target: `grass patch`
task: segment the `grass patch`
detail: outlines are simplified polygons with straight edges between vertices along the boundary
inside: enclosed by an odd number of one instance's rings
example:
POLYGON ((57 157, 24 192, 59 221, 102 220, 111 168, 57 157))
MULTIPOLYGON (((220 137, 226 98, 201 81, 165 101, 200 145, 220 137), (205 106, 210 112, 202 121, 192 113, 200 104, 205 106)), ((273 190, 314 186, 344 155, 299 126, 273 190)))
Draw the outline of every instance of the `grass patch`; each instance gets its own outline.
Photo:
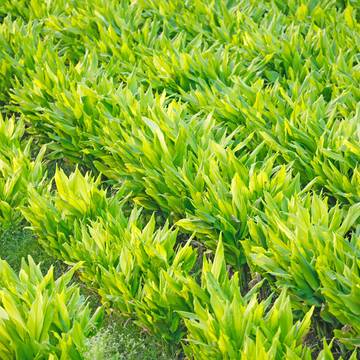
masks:
POLYGON ((50 266, 54 266, 56 278, 63 273, 66 267, 63 263, 49 256, 38 243, 30 229, 18 228, 16 229, 10 229, 4 232, 0 236, 0 257, 8 262, 13 269, 18 272, 20 268, 22 258, 27 258, 30 254, 36 263, 41 263, 42 272, 49 270, 50 266))
POLYGON ((171 348, 164 342, 139 329, 134 323, 122 319, 114 315, 108 318, 104 327, 93 337, 88 340, 87 346, 87 350, 84 355, 85 360, 135 360, 151 360, 155 359, 162 360, 180 359, 182 356, 177 348, 171 348))

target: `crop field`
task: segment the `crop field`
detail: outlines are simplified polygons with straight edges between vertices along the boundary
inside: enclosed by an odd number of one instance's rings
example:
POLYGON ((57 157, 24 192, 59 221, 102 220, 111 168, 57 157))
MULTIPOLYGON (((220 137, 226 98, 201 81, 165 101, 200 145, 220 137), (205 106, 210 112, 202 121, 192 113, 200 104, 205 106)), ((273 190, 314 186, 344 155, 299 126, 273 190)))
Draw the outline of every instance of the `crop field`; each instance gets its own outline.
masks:
POLYGON ((0 0, 0 360, 134 359, 255 360, 360 359, 360 0, 0 0))

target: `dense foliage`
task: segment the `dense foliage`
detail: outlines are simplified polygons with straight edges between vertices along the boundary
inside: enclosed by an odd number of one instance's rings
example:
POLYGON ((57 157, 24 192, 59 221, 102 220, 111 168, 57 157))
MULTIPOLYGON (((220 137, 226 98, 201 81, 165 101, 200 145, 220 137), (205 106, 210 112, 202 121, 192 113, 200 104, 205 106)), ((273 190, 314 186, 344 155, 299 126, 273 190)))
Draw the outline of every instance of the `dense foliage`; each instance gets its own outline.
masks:
POLYGON ((81 353, 85 350, 85 338, 95 331, 101 316, 100 308, 91 318, 89 305, 85 303, 84 298, 80 295, 78 286, 69 284, 76 268, 75 268, 55 280, 52 267, 46 275, 41 274, 40 267, 34 263, 30 256, 27 262, 23 262, 18 276, 5 261, 0 259, 0 351, 1 359, 32 359, 36 358, 63 359, 67 358, 76 359, 82 359, 81 353))
POLYGON ((357 0, 240 0, 70 0, 1 0, 0 11, 0 233, 28 225, 47 254, 74 268, 55 281, 51 270, 44 277, 32 259, 23 264, 18 277, 4 259, 0 261, 0 354, 2 358, 85 358, 87 337, 96 331, 102 310, 96 310, 94 316, 70 278, 75 270, 83 286, 96 293, 108 314, 118 313, 173 346, 181 346, 183 356, 196 359, 309 359, 358 358, 360 343, 360 8, 357 0))

